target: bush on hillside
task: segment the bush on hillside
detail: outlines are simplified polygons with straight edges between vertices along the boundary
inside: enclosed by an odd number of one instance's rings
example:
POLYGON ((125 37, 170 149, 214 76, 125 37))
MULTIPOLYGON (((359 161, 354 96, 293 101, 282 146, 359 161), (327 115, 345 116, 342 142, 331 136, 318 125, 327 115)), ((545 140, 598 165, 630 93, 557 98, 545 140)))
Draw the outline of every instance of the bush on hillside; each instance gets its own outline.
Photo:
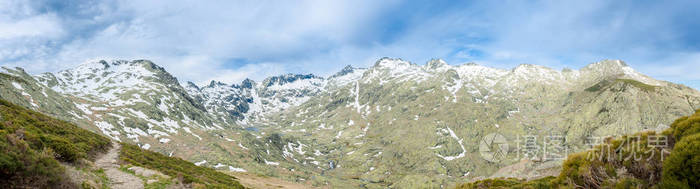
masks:
POLYGON ((688 117, 684 117, 677 120, 672 124, 670 129, 665 132, 673 136, 673 138, 676 142, 672 151, 668 158, 664 161, 663 168, 662 186, 668 188, 700 188, 700 109, 693 115, 688 117))
POLYGON ((81 158, 93 159, 96 154, 106 151, 111 144, 109 139, 100 135, 80 128, 67 122, 55 119, 34 111, 28 110, 0 99, 0 115, 2 119, 1 128, 9 133, 15 133, 23 140, 28 143, 31 148, 36 149, 51 148, 56 153, 59 160, 69 162, 73 162, 81 158))
POLYGON ((33 149, 24 141, 14 134, 9 134, 4 130, 0 130, 0 186, 12 188, 19 187, 40 187, 66 185, 66 180, 63 175, 64 169, 60 165, 53 157, 54 153, 50 148, 46 148, 39 151, 33 149))

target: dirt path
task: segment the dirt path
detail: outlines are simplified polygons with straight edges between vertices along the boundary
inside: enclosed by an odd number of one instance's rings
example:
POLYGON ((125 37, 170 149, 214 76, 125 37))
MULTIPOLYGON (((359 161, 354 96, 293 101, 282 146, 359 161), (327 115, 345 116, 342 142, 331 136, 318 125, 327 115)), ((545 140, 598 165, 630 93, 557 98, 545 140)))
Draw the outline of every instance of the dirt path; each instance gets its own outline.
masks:
POLYGON ((110 181, 110 188, 117 189, 131 189, 144 188, 144 186, 141 179, 135 176, 125 172, 119 170, 119 166, 117 162, 119 156, 119 152, 121 148, 121 145, 117 143, 113 143, 113 147, 109 151, 109 152, 98 158, 95 162, 96 166, 103 169, 105 173, 110 181))

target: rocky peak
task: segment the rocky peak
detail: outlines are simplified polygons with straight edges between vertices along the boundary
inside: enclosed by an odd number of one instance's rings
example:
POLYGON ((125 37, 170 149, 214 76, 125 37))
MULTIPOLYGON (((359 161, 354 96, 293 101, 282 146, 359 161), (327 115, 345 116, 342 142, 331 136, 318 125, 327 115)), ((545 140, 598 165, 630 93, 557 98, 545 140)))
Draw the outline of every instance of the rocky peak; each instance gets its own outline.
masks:
POLYGON ((663 85, 663 83, 656 80, 638 72, 629 66, 624 62, 620 60, 605 60, 590 64, 581 69, 581 72, 599 80, 607 78, 615 78, 630 79, 645 83, 645 84, 658 86, 659 85, 663 85))
POLYGON ((624 75, 625 73, 625 69, 628 72, 633 70, 622 61, 618 60, 603 60, 603 61, 592 63, 582 68, 581 71, 586 72, 592 72, 601 74, 607 76, 620 75, 624 75))
POLYGON ((142 76, 146 77, 159 75, 160 76, 166 76, 161 79, 171 80, 174 78, 163 68, 147 60, 136 60, 132 61, 120 60, 113 60, 109 61, 103 60, 92 60, 81 64, 74 68, 58 72, 58 75, 61 75, 65 77, 80 77, 94 75, 99 75, 103 77, 109 75, 116 75, 125 74, 138 77, 142 76))
POLYGON ((246 78, 246 79, 242 81, 239 87, 242 88, 252 89, 255 85, 255 81, 252 80, 248 78, 246 78))
POLYGON ((268 87, 274 85, 283 85, 289 83, 296 82, 294 81, 309 79, 318 78, 320 78, 312 74, 286 74, 284 75, 270 77, 266 79, 262 82, 263 86, 268 87))
POLYGON ((213 87, 223 86, 227 86, 227 84, 225 84, 225 83, 213 80, 209 82, 211 83, 206 87, 214 88, 213 87))
POLYGON ((12 68, 5 67, 3 66, 1 67, 0 68, 0 73, 12 74, 13 76, 15 73, 20 74, 26 74, 26 71, 22 68, 18 67, 12 68))
POLYGON ((547 67, 538 65, 530 64, 521 64, 512 69, 513 72, 516 72, 526 70, 552 70, 552 69, 547 67))
POLYGON ((338 77, 346 75, 354 72, 355 68, 354 68, 350 65, 346 65, 348 66, 345 66, 342 70, 331 76, 332 77, 338 77))
POLYGON ((387 68, 391 69, 400 67, 404 67, 408 66, 413 65, 413 64, 407 61, 397 58, 391 58, 385 57, 378 60, 373 67, 378 68, 387 68))
POLYGON ((199 91, 200 89, 197 85, 192 82, 189 81, 187 82, 185 87, 188 88, 189 88, 199 91))
POLYGON ((598 62, 592 63, 584 67, 584 69, 621 69, 625 67, 629 67, 624 61, 618 60, 604 60, 598 62))
POLYGON ((528 64, 521 64, 516 67, 510 71, 516 75, 531 77, 535 77, 539 79, 559 79, 559 76, 561 76, 561 73, 557 71, 547 67, 538 65, 528 64))
POLYGON ((432 59, 426 64, 426 68, 432 70, 434 70, 442 68, 448 66, 448 65, 444 60, 440 59, 432 59))

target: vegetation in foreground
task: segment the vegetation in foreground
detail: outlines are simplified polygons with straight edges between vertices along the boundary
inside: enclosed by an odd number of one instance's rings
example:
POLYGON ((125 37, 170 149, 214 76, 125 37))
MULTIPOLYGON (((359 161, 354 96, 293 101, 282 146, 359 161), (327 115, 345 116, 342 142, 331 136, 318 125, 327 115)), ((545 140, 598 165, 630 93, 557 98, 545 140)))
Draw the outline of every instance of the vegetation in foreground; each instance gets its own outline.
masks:
POLYGON ((667 136, 665 147, 660 147, 658 135, 652 131, 639 133, 615 139, 610 139, 588 151, 570 155, 564 163, 560 175, 556 177, 547 177, 529 181, 512 178, 487 179, 460 185, 456 188, 464 189, 469 188, 680 188, 700 188, 700 109, 694 115, 677 119, 661 136, 667 136), (664 153, 664 160, 661 159, 661 153, 664 153), (670 149, 670 153, 663 152, 670 149))
MULTIPOLYGON (((90 184, 82 183, 72 183, 61 163, 77 164, 80 159, 93 160, 97 154, 104 153, 111 147, 110 139, 78 127, 70 123, 52 118, 43 114, 29 110, 0 99, 0 187, 5 188, 80 188, 79 184, 86 188, 91 188, 90 184)), ((120 159, 126 163, 153 169, 175 178, 181 178, 184 183, 191 184, 195 187, 218 188, 243 188, 234 177, 216 171, 210 168, 200 167, 178 158, 168 157, 158 153, 145 150, 131 144, 122 144, 120 159)))
POLYGON ((0 186, 12 188, 45 188, 49 186, 64 188, 78 188, 75 184, 71 183, 64 173, 64 169, 59 162, 73 163, 80 159, 93 159, 95 155, 108 149, 110 145, 109 139, 66 122, 54 119, 37 112, 31 111, 0 99, 0 186))
POLYGON ((120 160, 138 166, 159 171, 174 178, 181 178, 184 183, 188 184, 192 183, 195 188, 199 186, 209 188, 245 188, 233 177, 210 168, 197 166, 190 162, 188 162, 179 158, 169 157, 162 154, 141 149, 138 146, 122 143, 122 147, 120 153, 120 160))

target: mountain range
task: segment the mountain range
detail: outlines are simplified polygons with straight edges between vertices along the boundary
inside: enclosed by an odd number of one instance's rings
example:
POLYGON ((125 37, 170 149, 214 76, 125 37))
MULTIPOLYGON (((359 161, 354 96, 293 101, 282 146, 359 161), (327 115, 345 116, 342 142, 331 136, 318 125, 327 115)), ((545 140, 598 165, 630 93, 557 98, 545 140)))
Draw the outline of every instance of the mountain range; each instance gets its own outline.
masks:
POLYGON ((558 70, 536 65, 524 64, 511 69, 499 69, 474 64, 450 65, 439 58, 420 65, 399 59, 382 58, 369 68, 346 67, 332 76, 322 77, 311 74, 286 74, 255 81, 248 79, 233 85, 212 80, 208 85, 197 85, 191 82, 182 83, 163 68, 148 60, 89 61, 73 68, 57 72, 32 75, 19 68, 2 68, 0 75, 0 98, 25 107, 75 124, 118 141, 135 144, 144 149, 182 158, 198 165, 236 173, 246 172, 288 180, 314 186, 385 188, 390 187, 442 187, 486 177, 504 176, 502 169, 511 168, 525 160, 530 161, 519 176, 539 177, 556 172, 562 160, 520 156, 519 139, 530 136, 538 139, 532 144, 544 147, 547 136, 559 136, 565 139, 561 144, 570 152, 585 151, 589 137, 619 135, 666 128, 678 117, 692 114, 700 105, 700 92, 687 86, 654 79, 636 71, 620 60, 606 60, 588 65, 578 70, 558 70), (503 158, 496 162, 484 157, 480 144, 492 132, 504 137, 508 145, 503 158))

